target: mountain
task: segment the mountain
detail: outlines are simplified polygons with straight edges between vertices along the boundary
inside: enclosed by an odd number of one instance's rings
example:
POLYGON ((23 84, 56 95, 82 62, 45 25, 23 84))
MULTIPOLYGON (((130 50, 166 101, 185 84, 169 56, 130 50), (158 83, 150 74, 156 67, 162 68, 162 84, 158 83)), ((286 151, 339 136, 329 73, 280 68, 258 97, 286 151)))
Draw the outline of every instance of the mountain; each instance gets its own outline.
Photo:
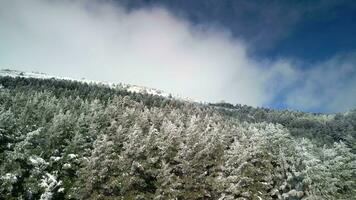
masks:
POLYGON ((170 95, 158 90, 137 86, 55 77, 39 73, 30 73, 8 70, 1 70, 0 78, 0 199, 217 199, 222 200, 243 199, 353 199, 356 195, 356 109, 345 113, 329 114, 306 113, 286 110, 277 110, 224 103, 201 103, 170 95))
POLYGON ((66 77, 64 77, 54 76, 39 72, 26 72, 15 70, 6 69, 2 69, 1 71, 0 69, 0 76, 20 77, 27 78, 48 79, 56 79, 74 81, 91 84, 105 85, 112 88, 119 87, 133 93, 139 93, 157 95, 164 97, 173 98, 178 99, 184 101, 196 101, 192 99, 191 98, 183 97, 177 94, 170 94, 165 92, 161 90, 156 89, 142 86, 135 85, 123 83, 113 83, 100 81, 83 79, 79 80, 66 77))

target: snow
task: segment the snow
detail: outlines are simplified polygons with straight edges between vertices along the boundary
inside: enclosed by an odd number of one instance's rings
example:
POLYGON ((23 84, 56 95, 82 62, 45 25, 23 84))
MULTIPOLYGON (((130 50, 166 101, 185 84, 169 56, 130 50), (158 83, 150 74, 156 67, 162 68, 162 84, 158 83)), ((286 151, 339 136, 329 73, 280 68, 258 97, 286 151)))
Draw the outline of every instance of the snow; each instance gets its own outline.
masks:
POLYGON ((63 166, 64 169, 68 169, 71 168, 71 164, 69 163, 65 163, 63 166))
POLYGON ((163 96, 168 97, 169 95, 160 90, 150 88, 142 87, 144 86, 130 85, 124 85, 124 89, 125 87, 128 91, 138 93, 148 94, 159 95, 163 96))
POLYGON ((12 182, 16 182, 17 180, 17 178, 15 174, 10 173, 6 173, 4 177, 3 175, 0 179, 10 181, 12 182))
POLYGON ((32 138, 34 136, 39 135, 39 134, 42 129, 43 128, 38 128, 38 129, 31 132, 27 133, 27 137, 32 138))
POLYGON ((221 196, 218 200, 224 200, 225 198, 225 194, 223 192, 221 196))
POLYGON ((37 166, 38 165, 48 165, 48 164, 45 160, 40 157, 36 156, 30 156, 29 160, 32 164, 37 166))
POLYGON ((60 160, 62 158, 60 157, 52 156, 51 155, 50 160, 56 161, 55 162, 60 160))
POLYGON ((100 81, 81 79, 80 80, 67 77, 60 77, 56 76, 48 75, 44 73, 36 72, 24 72, 16 70, 15 70, 4 69, 0 70, 0 76, 21 77, 27 78, 46 79, 53 79, 51 78, 62 80, 79 81, 77 82, 88 83, 99 84, 107 86, 111 88, 116 88, 120 87, 127 90, 127 91, 132 92, 144 94, 149 94, 156 95, 168 98, 171 97, 178 100, 194 102, 199 102, 192 99, 185 97, 180 96, 182 95, 165 93, 164 91, 152 88, 141 86, 122 83, 115 84, 115 83, 100 81))
POLYGON ((49 173, 46 173, 46 177, 44 176, 41 183, 40 182, 40 186, 45 188, 50 186, 52 182, 53 183, 58 182, 56 181, 56 177, 53 175, 49 173))
POLYGON ((42 183, 41 181, 40 186, 44 188, 45 190, 43 194, 41 195, 40 199, 43 200, 48 200, 52 199, 52 194, 53 196, 52 190, 56 187, 61 185, 62 183, 61 181, 57 181, 55 176, 49 173, 46 173, 44 177, 43 175, 42 183))
POLYGON ((68 157, 71 159, 76 158, 78 156, 75 154, 68 154, 68 157))

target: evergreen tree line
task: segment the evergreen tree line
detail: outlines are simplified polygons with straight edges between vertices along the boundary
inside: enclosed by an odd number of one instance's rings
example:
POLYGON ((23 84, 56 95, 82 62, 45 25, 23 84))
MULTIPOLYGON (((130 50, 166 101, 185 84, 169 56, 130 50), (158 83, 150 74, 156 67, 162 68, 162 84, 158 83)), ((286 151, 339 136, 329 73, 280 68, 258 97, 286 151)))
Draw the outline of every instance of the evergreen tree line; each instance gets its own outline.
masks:
POLYGON ((210 103, 209 105, 214 107, 224 114, 230 116, 237 118, 242 121, 257 123, 258 122, 265 122, 277 124, 280 124, 287 128, 294 137, 307 138, 311 140, 316 144, 320 146, 327 145, 329 146, 334 144, 334 142, 344 142, 348 147, 352 149, 353 153, 356 153, 356 108, 345 113, 328 114, 310 113, 286 110, 276 110, 265 108, 254 108, 250 106, 242 105, 238 104, 234 105, 227 103, 218 103, 214 104, 210 103))
POLYGON ((356 196, 356 170, 355 141, 356 111, 351 111, 343 114, 327 115, 287 111, 280 111, 236 105, 206 105, 146 94, 128 92, 120 85, 113 87, 97 84, 90 84, 67 80, 0 77, 0 199, 163 199, 217 199, 221 200, 244 199, 351 199, 356 196))

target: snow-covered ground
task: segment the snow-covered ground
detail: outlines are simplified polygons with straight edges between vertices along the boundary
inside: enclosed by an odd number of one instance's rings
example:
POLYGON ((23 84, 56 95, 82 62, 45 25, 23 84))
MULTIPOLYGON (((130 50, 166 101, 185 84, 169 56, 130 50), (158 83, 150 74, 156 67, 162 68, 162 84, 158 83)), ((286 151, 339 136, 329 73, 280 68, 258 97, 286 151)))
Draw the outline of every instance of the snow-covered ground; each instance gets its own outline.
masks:
POLYGON ((142 86, 128 84, 122 83, 115 83, 100 81, 91 80, 83 79, 75 79, 67 77, 62 77, 49 75, 44 73, 36 72, 26 72, 15 70, 4 69, 0 69, 0 76, 21 77, 30 78, 45 79, 49 79, 53 78, 63 80, 69 80, 81 82, 86 83, 90 83, 101 84, 106 85, 112 88, 121 87, 131 92, 146 94, 158 95, 164 97, 169 97, 180 100, 187 101, 196 102, 198 102, 194 100, 177 94, 170 94, 158 89, 150 88, 142 86))

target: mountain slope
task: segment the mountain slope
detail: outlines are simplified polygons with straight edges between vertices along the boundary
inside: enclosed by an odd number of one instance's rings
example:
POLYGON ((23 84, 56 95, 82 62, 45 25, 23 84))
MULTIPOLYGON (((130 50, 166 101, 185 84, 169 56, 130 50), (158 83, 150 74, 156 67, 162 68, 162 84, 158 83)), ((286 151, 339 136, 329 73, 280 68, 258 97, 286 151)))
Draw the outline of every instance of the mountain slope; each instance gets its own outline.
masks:
POLYGON ((193 101, 195 100, 185 97, 183 97, 177 94, 175 95, 169 94, 161 90, 156 89, 147 87, 129 84, 121 83, 114 83, 99 81, 83 79, 79 80, 66 77, 61 77, 49 75, 44 73, 36 72, 26 72, 15 70, 6 69, 2 69, 1 71, 0 69, 0 76, 19 77, 27 78, 46 79, 55 79, 64 80, 75 81, 83 83, 92 84, 104 85, 113 88, 119 88, 124 89, 130 92, 157 95, 164 97, 171 97, 184 101, 193 101))
POLYGON ((125 87, 71 80, 55 79, 35 77, 7 76, 3 74, 0 78, 0 199, 204 199, 352 199, 356 194, 356 165, 355 148, 356 112, 352 111, 343 114, 327 115, 265 109, 238 105, 222 104, 201 104, 163 96, 137 92, 131 92, 125 87))

